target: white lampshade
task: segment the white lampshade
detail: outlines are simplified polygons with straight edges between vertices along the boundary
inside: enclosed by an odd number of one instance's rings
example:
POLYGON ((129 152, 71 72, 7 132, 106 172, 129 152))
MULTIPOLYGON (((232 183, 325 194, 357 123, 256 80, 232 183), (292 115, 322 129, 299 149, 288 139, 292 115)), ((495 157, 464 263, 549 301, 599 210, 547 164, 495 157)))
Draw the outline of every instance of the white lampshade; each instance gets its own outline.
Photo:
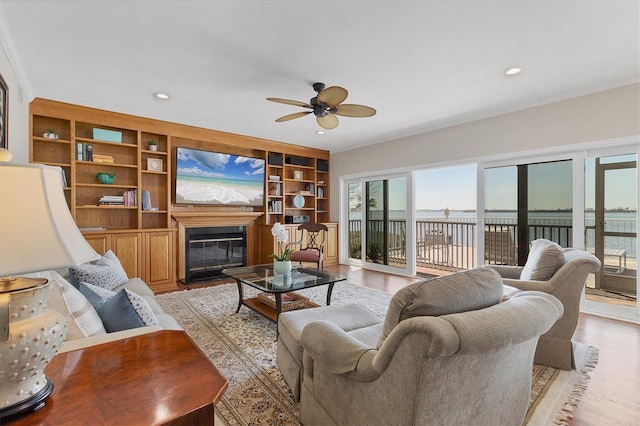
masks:
POLYGON ((0 163, 0 277, 67 267, 98 259, 100 257, 87 242, 78 229, 68 208, 64 194, 61 168, 35 164, 0 163))

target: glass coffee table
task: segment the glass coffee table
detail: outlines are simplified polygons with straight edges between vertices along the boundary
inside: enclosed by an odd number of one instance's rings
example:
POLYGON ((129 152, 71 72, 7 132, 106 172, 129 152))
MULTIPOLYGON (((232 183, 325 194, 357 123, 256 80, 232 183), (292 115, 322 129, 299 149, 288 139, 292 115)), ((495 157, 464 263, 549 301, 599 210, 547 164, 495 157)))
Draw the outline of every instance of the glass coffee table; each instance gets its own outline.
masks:
POLYGON ((238 304, 236 314, 243 305, 249 308, 277 324, 279 314, 285 310, 288 303, 296 303, 296 309, 301 309, 320 306, 293 292, 323 285, 328 286, 326 300, 326 304, 330 305, 332 291, 335 283, 347 279, 342 276, 311 268, 294 267, 290 273, 284 274, 276 274, 273 270, 273 264, 224 269, 221 273, 236 280, 238 288, 238 304), (257 297, 243 299, 243 285, 247 285, 265 293, 257 297))

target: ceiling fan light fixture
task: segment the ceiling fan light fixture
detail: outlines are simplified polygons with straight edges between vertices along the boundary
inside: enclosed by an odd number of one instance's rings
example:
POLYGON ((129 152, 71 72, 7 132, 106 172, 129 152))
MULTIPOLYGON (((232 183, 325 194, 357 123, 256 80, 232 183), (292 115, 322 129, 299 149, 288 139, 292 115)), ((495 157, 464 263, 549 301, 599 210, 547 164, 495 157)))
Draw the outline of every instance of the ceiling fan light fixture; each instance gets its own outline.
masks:
POLYGON ((346 99, 348 95, 348 90, 338 86, 333 86, 326 88, 323 83, 314 83, 313 88, 317 92, 317 96, 311 98, 308 104, 303 102, 293 100, 278 98, 265 98, 269 101, 307 108, 311 110, 286 115, 277 119, 276 122, 283 122, 302 117, 302 116, 313 113, 319 126, 325 129, 330 130, 336 128, 339 124, 338 115, 350 117, 370 117, 376 114, 376 109, 367 106, 354 104, 342 104, 346 99))

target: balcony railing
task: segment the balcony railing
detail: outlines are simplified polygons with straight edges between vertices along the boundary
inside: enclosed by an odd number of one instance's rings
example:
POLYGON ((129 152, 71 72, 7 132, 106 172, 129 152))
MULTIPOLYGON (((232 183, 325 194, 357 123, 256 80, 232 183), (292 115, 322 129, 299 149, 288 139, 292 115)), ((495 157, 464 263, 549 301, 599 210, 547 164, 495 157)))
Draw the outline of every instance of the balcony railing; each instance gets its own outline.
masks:
MULTIPOLYGON (((476 267, 476 224, 474 218, 454 219, 425 219, 416 221, 416 267, 455 271, 476 267)), ((406 222, 402 220, 389 220, 385 231, 384 220, 370 220, 367 235, 367 250, 361 250, 360 241, 362 226, 361 220, 349 220, 349 248, 351 257, 360 258, 364 256, 370 261, 376 261, 384 258, 383 250, 386 237, 386 259, 388 264, 406 264, 406 222)), ((517 265, 516 241, 517 227, 515 220, 495 219, 485 218, 485 264, 498 264, 517 265)), ((552 240, 564 247, 573 247, 571 220, 566 220, 553 223, 548 220, 535 220, 529 223, 529 241, 541 238, 552 240)), ((607 226, 609 230, 631 229, 626 220, 607 220, 607 226)), ((593 247, 593 224, 586 222, 586 247, 593 247)))

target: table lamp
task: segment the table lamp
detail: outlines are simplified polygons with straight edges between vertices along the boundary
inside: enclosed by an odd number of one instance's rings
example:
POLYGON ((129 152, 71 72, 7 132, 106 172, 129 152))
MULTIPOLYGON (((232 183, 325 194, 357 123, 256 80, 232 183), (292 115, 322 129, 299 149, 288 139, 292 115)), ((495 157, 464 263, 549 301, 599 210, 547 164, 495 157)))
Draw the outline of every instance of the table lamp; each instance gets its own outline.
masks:
POLYGON ((0 162, 0 421, 35 410, 43 406, 46 399, 53 390, 53 385, 44 375, 44 368, 58 351, 65 337, 66 329, 62 315, 46 309, 49 292, 49 284, 46 279, 12 278, 15 275, 73 266, 98 259, 98 255, 83 237, 71 216, 64 193, 61 168, 34 164, 17 164, 0 162))

